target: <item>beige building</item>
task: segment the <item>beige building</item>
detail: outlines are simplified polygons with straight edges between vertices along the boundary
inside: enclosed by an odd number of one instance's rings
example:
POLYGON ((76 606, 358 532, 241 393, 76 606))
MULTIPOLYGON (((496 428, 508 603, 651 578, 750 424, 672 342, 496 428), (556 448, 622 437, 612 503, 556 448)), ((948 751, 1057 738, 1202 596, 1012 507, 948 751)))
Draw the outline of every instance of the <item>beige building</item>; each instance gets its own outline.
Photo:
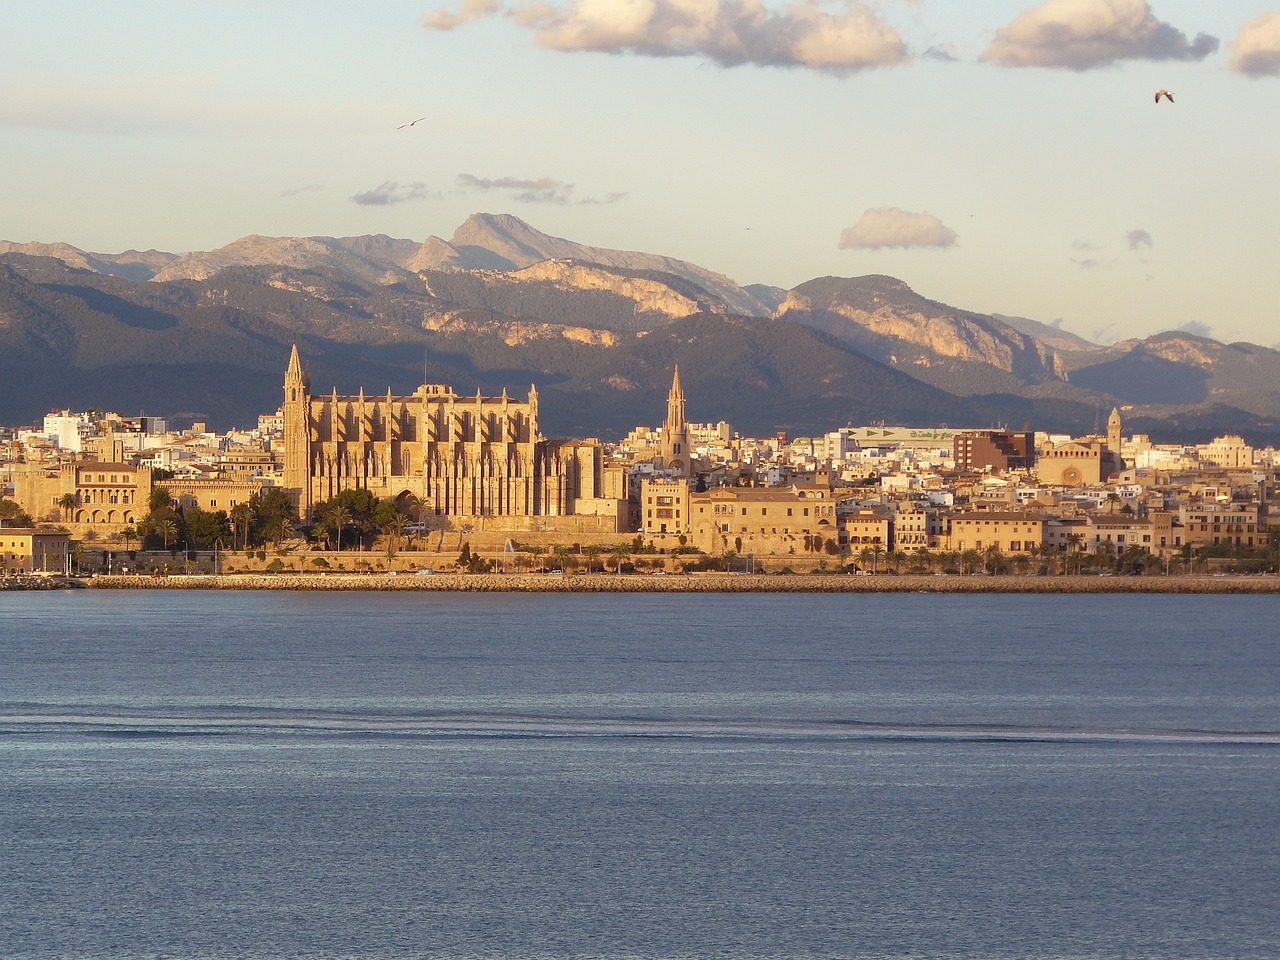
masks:
POLYGON ((1265 526, 1259 526, 1259 507, 1257 503, 1224 502, 1184 505, 1180 510, 1180 519, 1183 529, 1184 543, 1199 546, 1231 545, 1251 548, 1262 544, 1265 533, 1265 526))
POLYGON ((1244 439, 1237 435, 1226 435, 1214 439, 1210 444, 1196 446, 1196 450, 1200 463, 1205 466, 1211 466, 1223 469, 1248 469, 1254 465, 1254 449, 1245 443, 1244 439))
POLYGON ((702 493, 691 493, 688 481, 680 479, 645 479, 641 487, 641 530, 649 535, 686 534, 690 545, 710 554, 719 554, 729 550, 745 553, 786 555, 819 549, 815 544, 838 543, 834 497, 827 491, 805 490, 751 487, 717 487, 702 493))
POLYGON ((687 534, 691 531, 690 516, 690 487, 687 480, 680 478, 646 478, 641 481, 640 502, 640 531, 649 534, 687 534))
POLYGON ((907 502, 899 505, 895 514, 893 528, 894 549, 907 553, 937 550, 943 545, 946 532, 946 521, 941 510, 926 503, 916 502, 907 502))
MULTIPOLYGON (((604 488, 603 447, 597 443, 550 443, 538 430, 538 396, 534 387, 523 402, 507 395, 462 397, 443 384, 424 384, 409 396, 338 395, 313 396, 295 345, 284 380, 283 486, 296 501, 299 518, 307 518, 313 506, 345 490, 364 489, 381 499, 418 500, 423 514, 452 518, 488 520, 488 528, 533 529, 532 519, 575 516, 579 499, 598 501, 604 488)), ((625 506, 605 511, 598 503, 591 506, 597 517, 625 515, 625 506)))
POLYGON ((950 549, 961 552, 972 549, 980 551, 996 547, 1003 553, 1029 553, 1039 548, 1045 539, 1046 520, 1042 515, 1014 512, 981 512, 954 515, 951 519, 950 549))
POLYGON ((1049 485, 1072 486, 1095 485, 1105 483, 1110 476, 1120 471, 1122 463, 1118 455, 1109 449, 1102 441, 1094 439, 1082 439, 1056 445, 1050 445, 1041 451, 1035 464, 1035 474, 1039 482, 1049 485))
POLYGON ((261 478, 214 477, 204 478, 173 477, 155 484, 168 490, 174 501, 184 509, 195 507, 206 512, 224 511, 229 513, 233 508, 250 500, 255 494, 259 494, 265 485, 261 478))
POLYGON ((67 571, 71 547, 70 535, 64 531, 35 530, 30 528, 18 528, 0 527, 0 576, 17 576, 34 573, 63 573, 67 571))
POLYGON ((889 512, 874 508, 865 507, 849 511, 838 511, 838 523, 840 532, 839 543, 855 555, 865 548, 880 548, 886 552, 896 549, 895 538, 895 517, 889 512))
POLYGON ((138 522, 148 514, 151 486, 151 469, 121 462, 69 461, 49 464, 30 464, 13 472, 15 499, 26 512, 37 519, 118 528, 138 522))

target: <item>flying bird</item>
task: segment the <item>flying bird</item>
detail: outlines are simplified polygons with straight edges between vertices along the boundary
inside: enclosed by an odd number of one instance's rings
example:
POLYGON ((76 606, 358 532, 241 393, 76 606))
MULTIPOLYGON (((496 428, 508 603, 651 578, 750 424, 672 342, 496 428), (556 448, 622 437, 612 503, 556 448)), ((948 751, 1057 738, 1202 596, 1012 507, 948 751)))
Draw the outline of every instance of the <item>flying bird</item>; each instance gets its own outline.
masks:
POLYGON ((426 117, 421 117, 410 122, 400 125, 395 129, 402 129, 413 126, 413 125, 422 120, 426 119, 426 117))
POLYGON ((1162 96, 1166 98, 1172 104, 1174 101, 1172 92, 1164 89, 1160 89, 1155 92, 1155 103, 1159 103, 1162 96))

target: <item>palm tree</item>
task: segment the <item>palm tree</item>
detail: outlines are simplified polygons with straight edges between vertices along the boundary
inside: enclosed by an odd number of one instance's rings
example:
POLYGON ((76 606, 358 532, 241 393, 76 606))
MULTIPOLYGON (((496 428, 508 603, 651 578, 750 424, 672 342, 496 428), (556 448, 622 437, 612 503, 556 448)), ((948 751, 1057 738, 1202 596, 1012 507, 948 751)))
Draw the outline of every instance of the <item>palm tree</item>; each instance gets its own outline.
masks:
POLYGON ((73 493, 67 493, 59 497, 56 502, 57 506, 63 510, 65 520, 71 521, 74 509, 78 504, 77 496, 73 493))
POLYGON ((629 552, 625 545, 619 545, 613 549, 606 560, 613 565, 616 573, 621 573, 621 567, 627 560, 629 556, 629 552))
POLYGON ((402 534, 405 525, 409 522, 409 518, 397 510, 380 528, 383 534, 390 539, 389 555, 394 555, 399 546, 399 538, 402 534))
POLYGON ((130 525, 124 528, 121 533, 126 545, 126 550, 130 550, 132 542, 140 537, 136 526, 130 525))
POLYGON ((1076 558, 1076 571, 1078 574, 1080 565, 1079 558, 1079 554, 1083 551, 1085 538, 1082 534, 1076 533, 1070 533, 1065 537, 1068 556, 1066 567, 1070 571, 1070 561, 1073 554, 1076 558))
POLYGON ((352 514, 347 507, 336 502, 329 509, 324 519, 326 524, 335 531, 338 552, 341 552, 341 538, 343 529, 352 521, 352 514))
POLYGON ((280 517, 276 522, 271 532, 274 546, 278 547, 283 540, 291 538, 294 533, 294 525, 292 519, 288 517, 280 517))
POLYGON ((1000 573, 1006 565, 1004 554, 998 544, 992 543, 984 552, 984 562, 988 572, 994 574, 1000 573))
POLYGON ((165 549, 168 549, 170 540, 177 536, 177 526, 173 519, 167 517, 156 522, 154 528, 156 533, 161 535, 165 549))
POLYGON ((252 505, 246 501, 233 507, 230 512, 230 518, 237 534, 243 533, 243 547, 248 550, 248 543, 250 527, 254 518, 254 511, 252 505))

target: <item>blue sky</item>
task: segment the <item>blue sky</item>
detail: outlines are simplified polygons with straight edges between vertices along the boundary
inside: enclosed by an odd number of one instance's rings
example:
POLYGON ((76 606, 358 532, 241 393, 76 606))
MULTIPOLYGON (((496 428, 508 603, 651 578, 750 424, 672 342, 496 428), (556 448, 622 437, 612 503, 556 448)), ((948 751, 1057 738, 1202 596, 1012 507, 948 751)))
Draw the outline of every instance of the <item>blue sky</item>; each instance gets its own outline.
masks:
POLYGON ((248 234, 444 236, 475 211, 513 213, 545 232, 590 244, 676 255, 745 282, 791 287, 813 277, 890 273, 928 297, 971 310, 1026 316, 1105 342, 1179 327, 1273 346, 1280 330, 1280 0, 882 0, 865 3, 747 0, 455 0, 451 2, 296 0, 58 0, 0 0, 0 147, 6 183, 0 214, 0 240, 68 243, 92 251, 211 249, 248 234), (1152 102, 1157 88, 1173 90, 1176 103, 1152 102))

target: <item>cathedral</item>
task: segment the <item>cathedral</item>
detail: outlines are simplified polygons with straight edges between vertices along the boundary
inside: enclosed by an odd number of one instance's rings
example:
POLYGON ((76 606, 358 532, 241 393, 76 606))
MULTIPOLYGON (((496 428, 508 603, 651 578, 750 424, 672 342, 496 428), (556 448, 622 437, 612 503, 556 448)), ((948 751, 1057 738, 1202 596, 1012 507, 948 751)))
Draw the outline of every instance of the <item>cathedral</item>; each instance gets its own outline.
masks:
POLYGON ((284 487, 294 499, 299 518, 308 518, 313 506, 349 489, 366 489, 379 498, 415 502, 422 514, 457 518, 508 517, 517 529, 524 518, 568 516, 577 504, 595 514, 603 493, 602 454, 598 442, 548 442, 538 431, 538 392, 532 386, 525 402, 508 397, 458 396, 448 385, 424 384, 409 396, 343 395, 313 395, 295 344, 284 379, 284 487))

